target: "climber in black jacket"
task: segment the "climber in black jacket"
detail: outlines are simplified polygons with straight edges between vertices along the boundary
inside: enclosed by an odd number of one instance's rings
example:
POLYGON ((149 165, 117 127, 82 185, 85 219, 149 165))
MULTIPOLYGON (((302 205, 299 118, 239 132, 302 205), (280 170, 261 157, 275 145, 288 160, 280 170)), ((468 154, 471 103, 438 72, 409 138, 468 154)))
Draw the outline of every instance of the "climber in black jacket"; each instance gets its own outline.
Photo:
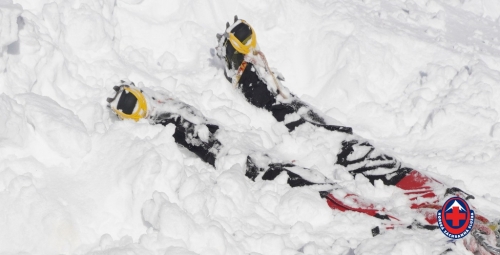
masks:
MULTIPOLYGON (((432 229, 436 227, 436 204, 446 196, 457 195, 469 200, 474 197, 456 188, 447 188, 437 181, 411 168, 404 166, 396 159, 377 150, 367 141, 353 134, 352 129, 327 118, 291 93, 281 83, 282 75, 270 69, 264 56, 258 47, 254 30, 243 20, 235 19, 235 23, 227 28, 224 34, 218 36, 217 54, 225 63, 225 76, 233 85, 241 91, 249 103, 270 112, 278 122, 282 122, 291 132, 304 125, 309 125, 345 135, 345 139, 339 142, 340 146, 339 151, 332 151, 336 157, 336 165, 342 167, 353 176, 361 174, 373 183, 378 179, 386 185, 392 185, 404 190, 412 202, 411 207, 423 213, 427 222, 421 222, 416 225, 429 224, 424 228, 432 229)), ((147 119, 151 124, 174 125, 176 130, 173 135, 175 142, 197 155, 203 161, 215 167, 218 159, 225 156, 226 147, 220 138, 227 130, 202 116, 198 110, 178 100, 167 92, 135 87, 134 83, 124 81, 114 87, 115 95, 107 100, 109 108, 121 119, 147 119)), ((357 211, 385 220, 398 220, 379 209, 368 201, 344 191, 341 185, 335 184, 318 171, 301 167, 289 162, 272 159, 257 150, 247 157, 245 176, 254 181, 273 180, 284 172, 288 175, 287 183, 292 187, 307 186, 314 187, 327 202, 330 207, 342 211, 357 211)), ((488 232, 488 228, 483 224, 481 229, 488 232)))

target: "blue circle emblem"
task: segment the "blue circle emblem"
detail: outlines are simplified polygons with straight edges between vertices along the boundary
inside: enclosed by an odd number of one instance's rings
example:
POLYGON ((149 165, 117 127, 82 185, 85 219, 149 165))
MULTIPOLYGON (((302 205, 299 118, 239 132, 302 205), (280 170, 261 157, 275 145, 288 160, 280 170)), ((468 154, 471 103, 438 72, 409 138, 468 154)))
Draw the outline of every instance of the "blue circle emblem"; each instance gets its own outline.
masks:
POLYGON ((464 237, 471 232, 474 223, 475 215, 473 210, 471 210, 467 202, 463 199, 459 197, 452 197, 445 202, 441 210, 437 211, 437 222, 439 227, 443 233, 448 237, 454 239, 459 239, 464 237))

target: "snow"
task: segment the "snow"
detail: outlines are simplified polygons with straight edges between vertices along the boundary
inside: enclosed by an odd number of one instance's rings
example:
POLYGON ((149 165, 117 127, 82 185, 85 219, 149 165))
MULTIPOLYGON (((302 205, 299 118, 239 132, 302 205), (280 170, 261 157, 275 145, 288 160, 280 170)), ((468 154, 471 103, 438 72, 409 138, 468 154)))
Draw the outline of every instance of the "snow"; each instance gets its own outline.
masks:
MULTIPOLYGON (((243 175, 246 155, 255 152, 265 153, 284 162, 294 160, 299 166, 315 168, 350 191, 410 219, 414 216, 400 190, 377 183, 374 187, 361 175, 355 178, 333 165, 340 135, 304 125, 291 134, 267 112, 249 105, 224 77, 222 65, 215 56, 216 34, 222 32, 235 14, 249 22, 257 33, 257 40, 271 67, 277 69, 286 79, 284 86, 320 111, 348 126, 383 151, 451 186, 460 187, 477 197, 469 203, 494 220, 500 211, 500 188, 498 184, 500 159, 500 31, 500 4, 494 0, 404 0, 400 1, 294 0, 281 1, 123 0, 0 0, 0 253, 71 254, 436 254, 453 247, 451 254, 469 254, 460 242, 452 246, 439 231, 399 228, 372 238, 371 229, 380 224, 378 220, 360 213, 331 211, 316 191, 306 188, 288 188, 285 174, 272 182, 253 182, 243 175), (106 98, 123 78, 152 90, 165 91, 198 109, 208 118, 223 126, 228 147, 215 169, 176 145, 172 136, 174 126, 153 126, 144 121, 119 121, 106 107, 106 98)), ((203 128, 197 131, 202 137, 208 131, 203 128)))
POLYGON ((448 211, 452 210, 453 207, 458 207, 460 211, 465 211, 465 209, 455 200, 452 205, 448 208, 445 210, 448 211))

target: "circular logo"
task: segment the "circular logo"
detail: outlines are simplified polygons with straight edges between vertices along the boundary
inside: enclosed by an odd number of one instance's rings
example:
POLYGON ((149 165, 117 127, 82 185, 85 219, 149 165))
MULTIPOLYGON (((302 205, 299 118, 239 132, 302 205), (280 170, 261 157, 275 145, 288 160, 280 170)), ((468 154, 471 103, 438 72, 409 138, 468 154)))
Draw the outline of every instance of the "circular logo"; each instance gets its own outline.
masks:
POLYGON ((471 230, 473 226, 474 222, 475 215, 472 209, 471 211, 469 206, 465 200, 459 197, 452 197, 445 202, 441 210, 437 211, 437 219, 438 225, 442 232, 448 237, 453 239, 457 239, 465 237, 471 230))

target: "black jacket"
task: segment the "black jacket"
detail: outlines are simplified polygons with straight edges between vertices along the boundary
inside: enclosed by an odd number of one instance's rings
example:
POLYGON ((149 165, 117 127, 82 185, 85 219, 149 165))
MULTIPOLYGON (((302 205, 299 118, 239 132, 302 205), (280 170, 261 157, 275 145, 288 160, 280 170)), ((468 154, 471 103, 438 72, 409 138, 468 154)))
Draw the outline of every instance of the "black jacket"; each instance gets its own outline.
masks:
MULTIPOLYGON (((297 127, 306 123, 335 132, 342 132, 348 134, 352 134, 352 129, 349 127, 327 124, 324 118, 311 107, 307 104, 301 101, 291 93, 290 103, 284 103, 277 99, 279 95, 269 90, 266 79, 259 74, 253 64, 246 62, 246 66, 238 80, 237 84, 238 88, 245 97, 247 101, 258 108, 262 108, 270 112, 278 122, 283 122, 291 133, 297 127), (296 114, 300 116, 299 119, 291 122, 285 123, 287 114, 296 114), (299 114, 299 110, 307 113, 305 114, 299 114)), ((375 180, 381 180, 387 185, 395 185, 413 169, 404 166, 394 158, 379 152, 369 143, 358 138, 352 137, 351 139, 343 141, 341 151, 337 152, 337 164, 342 165, 354 176, 358 174, 362 174, 368 178, 373 184, 375 180), (357 150, 367 151, 363 155, 354 159, 350 159, 351 155, 357 150), (384 169, 383 174, 377 173, 379 169, 384 169)), ((229 80, 235 79, 225 76, 229 80)))

